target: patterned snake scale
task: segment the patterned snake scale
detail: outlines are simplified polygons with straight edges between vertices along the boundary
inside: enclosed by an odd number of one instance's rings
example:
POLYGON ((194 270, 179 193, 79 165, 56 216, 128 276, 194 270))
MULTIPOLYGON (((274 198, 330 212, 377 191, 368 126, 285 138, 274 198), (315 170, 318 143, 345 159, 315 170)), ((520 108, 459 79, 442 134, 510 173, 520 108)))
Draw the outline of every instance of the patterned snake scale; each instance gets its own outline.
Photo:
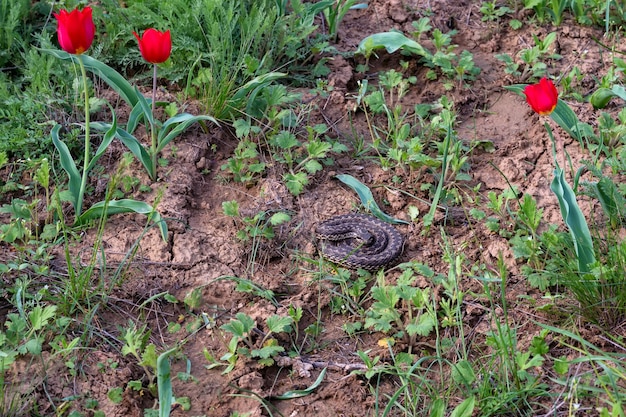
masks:
POLYGON ((404 242, 402 235, 392 226, 372 216, 361 214, 346 214, 333 217, 317 225, 316 234, 318 241, 318 247, 323 257, 337 264, 353 269, 360 268, 370 271, 375 271, 391 264, 402 254, 404 242))

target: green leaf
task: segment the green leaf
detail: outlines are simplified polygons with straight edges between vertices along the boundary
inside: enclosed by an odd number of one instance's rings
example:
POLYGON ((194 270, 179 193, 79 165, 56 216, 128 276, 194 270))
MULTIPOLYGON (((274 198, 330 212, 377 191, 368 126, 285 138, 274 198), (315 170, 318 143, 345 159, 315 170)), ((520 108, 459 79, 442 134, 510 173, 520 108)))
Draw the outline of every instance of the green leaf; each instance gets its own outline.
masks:
POLYGON ((262 347, 261 349, 255 349, 251 351, 251 355, 256 358, 265 359, 272 358, 280 353, 284 352, 284 348, 281 346, 271 345, 262 347))
POLYGON ((626 101, 626 90, 623 86, 619 85, 613 85, 611 89, 605 88, 600 88, 593 93, 589 99, 589 101, 595 109, 600 109, 605 107, 613 97, 618 97, 626 101))
MULTIPOLYGON (((116 135, 120 140, 142 164, 150 176, 155 172, 156 167, 153 167, 151 156, 139 140, 125 130, 118 127, 116 130, 116 135)), ((96 130, 103 131, 107 131, 111 128, 111 124, 99 122, 94 122, 89 125, 96 130)))
POLYGON ((32 337, 34 338, 28 340, 25 344, 24 346, 29 354, 36 355, 40 355, 42 351, 42 341, 41 339, 37 337, 32 337))
MULTIPOLYGON (((95 166, 97 162, 105 152, 115 137, 117 129, 117 119, 115 114, 112 110, 113 121, 109 129, 105 133, 103 139, 95 153, 90 161, 88 166, 87 171, 89 171, 95 166)), ((93 123, 90 123, 90 127, 92 127, 93 123)))
POLYGON ((299 146, 300 144, 295 135, 291 132, 283 130, 276 135, 271 141, 272 144, 284 150, 299 146))
POLYGON ((568 372, 570 367, 570 363, 566 356, 564 356, 559 358, 555 358, 554 361, 553 367, 556 373, 562 376, 566 375, 568 372))
POLYGON ((309 174, 313 174, 322 170, 324 168, 323 167, 319 161, 312 159, 305 163, 304 168, 309 174))
POLYGON ((114 388, 110 388, 107 394, 107 396, 111 402, 115 404, 119 404, 122 402, 123 398, 123 389, 120 387, 116 387, 114 388))
POLYGON ((112 68, 105 64, 87 55, 73 55, 61 50, 41 49, 42 52, 50 54, 58 58, 75 62, 81 58, 86 69, 97 75, 105 81, 112 88, 126 101, 133 107, 137 104, 138 98, 138 91, 120 74, 112 68))
POLYGON ((128 199, 104 201, 94 204, 77 219, 77 224, 84 224, 91 220, 99 218, 106 212, 106 216, 123 213, 135 213, 147 215, 149 220, 159 227, 163 240, 167 241, 168 228, 166 223, 158 212, 150 205, 144 202, 128 199))
POLYGON ((285 185, 294 196, 301 194, 304 188, 308 183, 308 178, 305 172, 299 172, 295 174, 289 173, 283 174, 283 180, 285 181, 285 185))
MULTIPOLYGON (((128 121, 126 127, 126 131, 132 134, 144 117, 145 115, 142 105, 138 102, 133 108, 129 116, 128 121)), ((116 115, 113 113, 114 117, 116 115)))
POLYGON ((466 360, 461 360, 457 363, 456 363, 452 369, 452 377, 455 382, 467 386, 471 386, 476 379, 476 377, 470 362, 466 360))
POLYGON ((77 209, 76 204, 77 204, 81 186, 81 175, 78 170, 69 150, 66 144, 59 139, 59 131, 61 128, 61 124, 56 124, 51 131, 51 135, 53 143, 59 153, 60 161, 62 167, 66 172, 69 178, 68 184, 68 188, 72 198, 71 202, 73 205, 75 210, 77 209))
POLYGON ((446 404, 444 400, 440 398, 436 398, 432 403, 430 407, 430 417, 443 417, 445 416, 445 412, 446 404))
POLYGON ((558 99, 556 108, 554 110, 549 116, 563 129, 573 138, 578 140, 580 143, 580 135, 578 132, 579 119, 571 108, 562 100, 558 99))
POLYGON ((308 143, 306 147, 307 147, 307 151, 310 157, 319 159, 325 157, 328 152, 332 149, 332 144, 322 141, 315 140, 308 143))
POLYGON ((288 391, 278 396, 272 397, 273 399, 280 400, 288 400, 303 397, 310 394, 320 385, 324 378, 327 370, 325 367, 320 373, 320 374, 316 380, 312 385, 305 389, 301 390, 296 390, 288 391))
POLYGON ((418 323, 412 324, 407 325, 406 329, 407 333, 411 336, 416 335, 424 336, 428 336, 434 329, 436 321, 432 315, 428 313, 423 313, 419 318, 418 323))
POLYGON ((268 317, 266 321, 267 326, 270 332, 275 333, 289 332, 292 322, 293 324, 293 319, 288 316, 282 317, 277 315, 273 315, 268 317))
POLYGON ((219 126, 217 120, 210 116, 204 115, 194 116, 188 113, 183 113, 167 120, 160 129, 158 137, 158 141, 157 152, 159 152, 172 140, 183 132, 192 124, 204 120, 210 121, 219 126))
POLYGON ((142 352, 141 357, 141 361, 139 364, 142 366, 146 366, 152 368, 156 368, 158 360, 156 352, 156 347, 153 343, 149 343, 142 352))
POLYGON ((233 201, 226 201, 222 202, 222 210, 225 215, 231 217, 238 217, 239 215, 239 206, 237 201, 235 200, 231 200, 233 201))
POLYGON ((554 171, 554 178, 550 186, 551 190, 554 192, 558 199, 562 216, 569 230, 574 243, 580 271, 584 273, 591 271, 589 266, 595 264, 595 256, 590 231, 584 216, 577 203, 576 197, 573 191, 565 179, 563 170, 559 168, 554 171))
POLYGON ((243 338, 254 328, 255 324, 254 320, 246 314, 239 312, 229 323, 223 324, 220 328, 231 333, 238 338, 243 338))
POLYGON ((450 415, 450 417, 471 417, 473 413, 475 405, 475 397, 473 396, 465 400, 454 409, 450 415))
POLYGON ((157 360, 157 387, 159 403, 159 417, 169 417, 173 400, 173 394, 171 380, 171 369, 169 359, 170 355, 178 349, 173 347, 172 349, 168 350, 160 355, 157 360))
POLYGON ((143 389, 143 385, 141 380, 132 380, 127 383, 127 387, 132 389, 133 390, 138 392, 142 390, 143 389))
POLYGON ((57 307, 53 305, 49 305, 44 308, 43 309, 40 305, 36 305, 29 314, 29 320, 31 324, 32 330, 36 331, 41 329, 55 316, 57 307))
POLYGON ((400 49, 405 50, 413 54, 421 56, 427 56, 432 55, 426 49, 417 42, 408 38, 400 32, 384 32, 371 35, 361 41, 355 53, 364 55, 365 57, 369 57, 374 50, 385 48, 388 53, 393 53, 400 49))
POLYGON ((382 220, 394 224, 408 224, 409 222, 391 217, 382 211, 377 204, 370 189, 364 184, 352 176, 347 174, 340 174, 335 177, 351 188, 359 195, 362 203, 367 210, 371 211, 373 215, 382 220))
POLYGON ((271 216, 269 220, 270 224, 274 226, 278 225, 283 224, 291 220, 291 216, 287 213, 283 212, 277 212, 271 216))

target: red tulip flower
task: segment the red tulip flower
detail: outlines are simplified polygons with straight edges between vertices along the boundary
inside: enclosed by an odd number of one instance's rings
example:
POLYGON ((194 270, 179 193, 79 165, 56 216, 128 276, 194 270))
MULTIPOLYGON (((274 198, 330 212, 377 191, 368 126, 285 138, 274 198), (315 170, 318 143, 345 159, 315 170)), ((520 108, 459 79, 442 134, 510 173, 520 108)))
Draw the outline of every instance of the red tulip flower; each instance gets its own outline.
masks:
POLYGON ((132 32, 138 41, 141 54, 146 61, 150 63, 156 64, 164 62, 169 58, 172 45, 170 31, 161 32, 152 28, 145 30, 141 38, 136 32, 132 32))
POLYGON ((91 45, 93 41, 95 33, 95 26, 92 19, 92 9, 86 6, 82 11, 75 9, 69 13, 65 10, 61 10, 58 14, 54 14, 58 21, 58 29, 57 31, 59 44, 63 50, 69 53, 78 55, 84 53, 91 45))
POLYGON ((544 77, 536 84, 527 85, 523 92, 526 95, 527 101, 534 111, 541 115, 549 115, 556 107, 558 99, 558 92, 552 81, 544 77))

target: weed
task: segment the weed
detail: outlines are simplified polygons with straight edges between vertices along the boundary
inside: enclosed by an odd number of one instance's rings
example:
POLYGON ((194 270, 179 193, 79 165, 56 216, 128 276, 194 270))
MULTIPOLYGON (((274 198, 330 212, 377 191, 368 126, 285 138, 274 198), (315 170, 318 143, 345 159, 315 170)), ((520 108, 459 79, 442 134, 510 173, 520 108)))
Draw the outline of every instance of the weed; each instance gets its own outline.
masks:
POLYGON ((505 15, 509 13, 513 12, 513 10, 506 6, 501 6, 497 5, 495 0, 491 1, 487 1, 483 2, 480 8, 480 11, 482 15, 481 21, 497 21, 505 15))
POLYGON ((294 319, 290 316, 282 316, 274 315, 267 318, 265 322, 267 333, 257 329, 255 321, 245 313, 240 312, 228 323, 224 324, 219 328, 233 335, 228 345, 228 352, 219 359, 225 361, 228 365, 223 373, 229 373, 235 366, 239 357, 245 357, 257 359, 259 364, 263 366, 271 366, 274 362, 273 357, 282 352, 284 352, 284 348, 278 344, 278 340, 272 336, 281 333, 289 333, 294 319), (255 337, 258 334, 263 336, 259 338, 255 337))
POLYGON ((319 125, 306 127, 306 139, 304 143, 300 142, 294 133, 284 130, 269 138, 268 142, 274 154, 275 160, 286 165, 288 172, 283 175, 283 180, 286 186, 293 195, 297 196, 303 192, 304 188, 309 182, 309 176, 323 170, 323 164, 330 165, 333 161, 328 157, 328 153, 341 153, 347 151, 345 145, 330 139, 326 134, 328 128, 324 123, 319 125))
POLYGON ((386 284, 383 275, 379 276, 377 284, 369 290, 374 301, 370 308, 366 311, 364 327, 390 335, 395 339, 401 339, 411 347, 415 346, 416 336, 427 336, 434 330, 437 320, 436 312, 433 308, 431 290, 427 288, 420 289, 413 285, 417 279, 416 273, 433 276, 432 271, 422 265, 415 265, 411 268, 405 269, 397 280, 395 284, 386 284), (401 311, 405 312, 404 316, 401 311))
MULTIPOLYGON (((338 27, 345 15, 350 10, 359 9, 363 9, 367 8, 367 3, 357 3, 358 0, 327 0, 328 5, 324 10, 324 15, 328 24, 328 35, 336 41, 338 27)), ((317 3, 324 3, 323 1, 317 3)))
POLYGON ((229 171, 234 181, 246 184, 254 182, 266 168, 266 164, 260 161, 256 143, 249 140, 241 140, 235 149, 232 156, 219 168, 224 171, 229 171))
POLYGON ((551 32, 542 40, 533 35, 535 46, 521 50, 516 56, 519 60, 518 62, 508 54, 499 54, 494 56, 505 64, 505 72, 524 82, 537 79, 545 75, 547 71, 547 65, 542 61, 549 60, 560 60, 560 55, 550 51, 550 47, 556 39, 556 32, 551 32))
POLYGON ((30 22, 26 24, 28 20, 31 5, 28 0, 20 0, 16 1, 6 0, 0 1, 0 67, 10 64, 17 66, 18 64, 17 60, 21 49, 28 43, 26 39, 31 32, 30 22))
MULTIPOLYGON (((473 56, 469 51, 465 50, 458 55, 454 52, 457 46, 452 44, 452 37, 457 31, 445 33, 436 28, 432 32, 432 42, 435 48, 434 53, 425 48, 415 40, 410 39, 398 32, 387 32, 370 35, 361 41, 355 53, 364 55, 368 61, 370 56, 376 49, 384 48, 390 53, 400 50, 422 57, 420 62, 431 69, 427 74, 427 78, 431 80, 437 79, 439 75, 443 75, 448 81, 443 83, 447 90, 454 88, 454 81, 458 82, 458 87, 463 88, 467 82, 474 80, 481 70, 474 64, 473 56)), ((421 20, 413 26, 417 30, 413 33, 419 37, 429 26, 427 21, 421 20)))

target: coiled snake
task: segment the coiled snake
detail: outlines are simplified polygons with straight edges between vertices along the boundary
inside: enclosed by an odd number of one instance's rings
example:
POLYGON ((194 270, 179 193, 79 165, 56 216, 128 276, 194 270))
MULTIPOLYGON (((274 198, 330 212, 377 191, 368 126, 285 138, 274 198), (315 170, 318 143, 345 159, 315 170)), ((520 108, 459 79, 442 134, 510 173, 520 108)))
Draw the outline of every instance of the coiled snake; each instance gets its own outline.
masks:
POLYGON ((316 229, 316 237, 319 241, 318 246, 323 257, 337 264, 351 268, 360 268, 370 271, 374 271, 387 266, 394 262, 402 252, 404 242, 401 234, 389 224, 382 221, 372 216, 361 214, 346 214, 333 217, 319 224, 316 229))

